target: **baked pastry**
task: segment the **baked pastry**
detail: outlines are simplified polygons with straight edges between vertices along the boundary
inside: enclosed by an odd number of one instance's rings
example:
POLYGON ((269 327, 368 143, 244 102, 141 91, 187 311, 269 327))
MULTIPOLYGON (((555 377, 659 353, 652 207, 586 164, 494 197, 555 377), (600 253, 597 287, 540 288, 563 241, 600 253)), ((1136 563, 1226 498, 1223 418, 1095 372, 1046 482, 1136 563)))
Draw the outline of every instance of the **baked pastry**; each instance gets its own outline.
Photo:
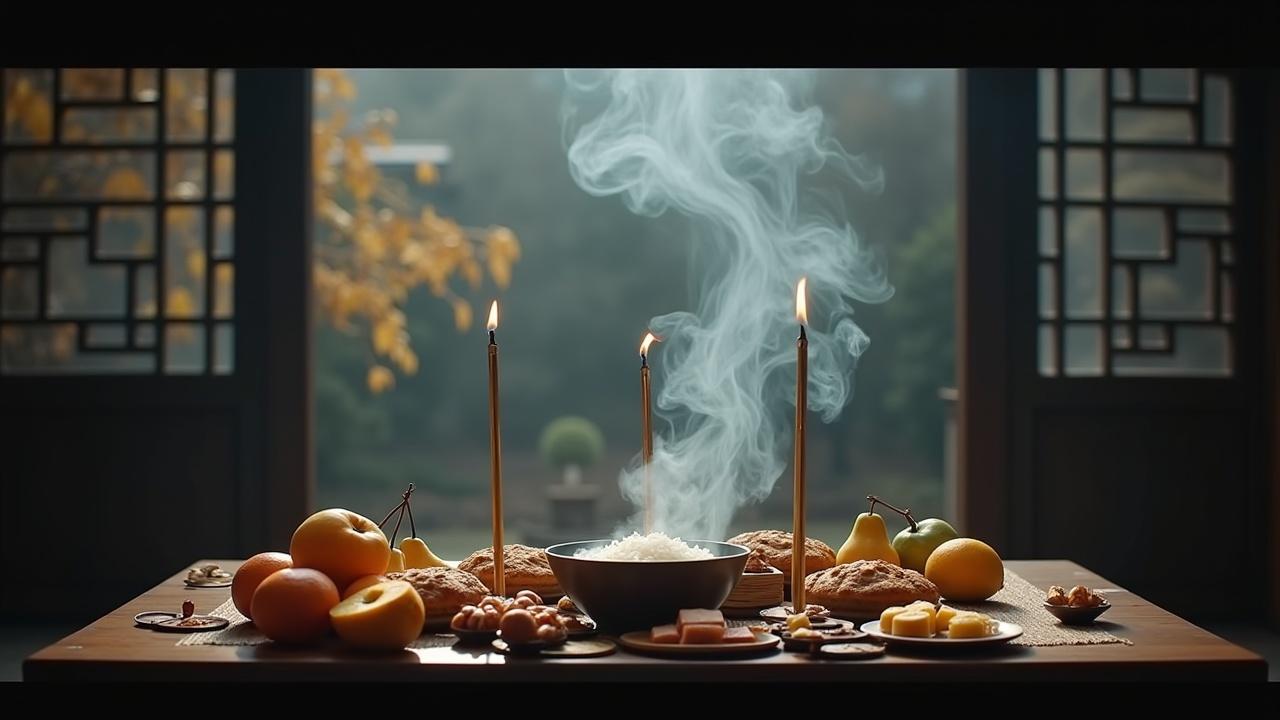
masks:
MULTIPOLYGON (((556 598, 564 594, 547 561, 545 550, 518 544, 504 545, 504 574, 506 581, 506 594, 513 597, 519 590, 531 590, 545 599, 556 598)), ((457 569, 471 573, 492 591, 494 575, 492 547, 479 549, 459 563, 457 569)))
POLYGON ((424 626, 425 630, 447 629, 451 619, 464 605, 478 605, 488 593, 484 585, 472 574, 451 568, 432 567, 411 569, 386 574, 389 580, 404 580, 413 586, 423 601, 426 612, 424 626))
POLYGON ((936 605, 940 597, 937 587, 918 572, 879 559, 861 560, 836 566, 807 576, 805 584, 808 601, 827 606, 836 617, 877 618, 887 607, 904 606, 916 601, 924 601, 936 605))
MULTIPOLYGON (((727 542, 745 546, 752 550, 758 550, 767 564, 781 571, 784 576, 784 583, 789 587, 792 564, 792 533, 776 530, 760 530, 742 533, 731 538, 727 542)), ((813 538, 805 538, 805 571, 806 575, 833 567, 836 563, 836 554, 830 547, 821 541, 813 538)))
POLYGON ((763 554, 759 549, 753 549, 748 557, 746 564, 744 568, 744 573, 751 573, 755 574, 772 572, 773 568, 768 563, 763 554))

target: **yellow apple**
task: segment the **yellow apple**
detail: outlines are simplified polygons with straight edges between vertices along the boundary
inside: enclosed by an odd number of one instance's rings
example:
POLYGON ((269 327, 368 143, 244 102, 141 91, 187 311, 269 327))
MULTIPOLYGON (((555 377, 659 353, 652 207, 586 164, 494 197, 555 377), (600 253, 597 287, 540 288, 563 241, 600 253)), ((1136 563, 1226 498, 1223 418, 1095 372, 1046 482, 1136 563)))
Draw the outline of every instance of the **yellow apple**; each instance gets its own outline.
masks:
POLYGON ((329 612, 330 621, 335 631, 342 640, 356 647, 368 649, 403 649, 421 633, 425 617, 425 605, 412 585, 404 581, 389 581, 371 586, 359 591, 336 605, 329 612))
POLYGON ((315 513, 299 526, 292 537, 290 549, 294 567, 316 569, 328 575, 338 587, 344 588, 360 576, 383 573, 387 568, 390 551, 387 539, 376 523, 356 513, 341 509, 329 509, 315 513))

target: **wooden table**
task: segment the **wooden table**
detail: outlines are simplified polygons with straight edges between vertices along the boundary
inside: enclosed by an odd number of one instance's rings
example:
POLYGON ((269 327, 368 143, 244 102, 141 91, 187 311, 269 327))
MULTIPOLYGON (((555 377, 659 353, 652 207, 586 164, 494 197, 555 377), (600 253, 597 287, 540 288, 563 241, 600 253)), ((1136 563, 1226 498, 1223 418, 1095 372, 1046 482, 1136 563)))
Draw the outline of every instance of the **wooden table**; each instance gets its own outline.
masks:
MULTIPOLYGON (((790 652, 737 660, 676 660, 645 657, 621 650, 612 656, 593 659, 525 659, 478 649, 432 648, 371 657, 333 648, 285 649, 268 644, 256 646, 176 646, 181 636, 135 628, 132 619, 139 611, 176 609, 191 597, 202 611, 210 611, 229 598, 229 589, 187 589, 183 583, 186 567, 158 586, 83 629, 29 657, 24 664, 25 680, 272 680, 539 681, 718 680, 935 681, 969 679, 1009 681, 1038 680, 1266 680, 1266 663, 1257 655, 1197 627, 1127 591, 1109 592, 1108 630, 1134 644, 1038 647, 1004 646, 978 652, 907 654, 892 648, 883 658, 863 661, 820 661, 790 652)), ((1038 587, 1080 584, 1099 589, 1117 586, 1074 563, 1062 560, 1010 561, 1008 567, 1038 587)), ((240 561, 203 560, 190 567, 212 561, 231 571, 240 561)))

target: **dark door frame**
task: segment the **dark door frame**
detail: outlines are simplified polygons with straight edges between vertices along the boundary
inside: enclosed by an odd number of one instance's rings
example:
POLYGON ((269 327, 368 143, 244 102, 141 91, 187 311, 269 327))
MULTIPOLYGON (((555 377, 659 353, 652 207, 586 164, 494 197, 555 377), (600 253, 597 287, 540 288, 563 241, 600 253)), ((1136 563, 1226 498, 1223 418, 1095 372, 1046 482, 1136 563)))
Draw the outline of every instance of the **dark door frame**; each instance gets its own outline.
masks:
POLYGON ((255 525, 245 536, 258 544, 243 549, 249 555, 267 548, 286 549, 293 531, 309 510, 314 496, 312 386, 313 363, 312 262, 313 187, 312 182, 312 70, 302 68, 241 70, 237 74, 237 157, 242 159, 236 168, 238 225, 244 227, 236 246, 255 253, 255 262, 248 263, 245 272, 262 273, 241 284, 258 294, 237 299, 237 308, 252 313, 241 328, 247 344, 263 353, 254 364, 262 370, 248 378, 261 405, 246 421, 262 423, 263 453, 256 489, 245 497, 258 498, 261 508, 242 508, 255 525))
MULTIPOLYGON (((1018 557, 1030 552, 1030 484, 1014 480, 1029 472, 1030 421, 1013 411, 1013 399, 1036 381, 1035 346, 1036 280, 1033 271, 1010 273, 1011 268, 1034 268, 1038 202, 1037 69, 961 70, 958 85, 959 212, 957 268, 957 382, 959 390, 957 460, 957 511, 962 532, 986 538, 1018 557)), ((1280 203, 1275 202, 1280 188, 1280 72, 1247 70, 1234 73, 1238 94, 1236 126, 1239 232, 1262 240, 1241 246, 1241 263, 1252 263, 1257 271, 1240 274, 1240 293, 1253 292, 1262 306, 1237 307, 1239 326, 1259 329, 1238 339, 1237 378, 1225 383, 1232 397, 1222 399, 1223 381, 1116 379, 1054 380, 1056 401, 1071 403, 1073 384, 1109 382, 1108 408, 1136 401, 1160 405, 1161 389, 1176 381, 1179 394, 1241 410, 1255 419, 1255 442, 1263 449, 1250 468, 1258 498, 1268 499, 1245 510, 1266 531, 1256 556, 1268 575, 1271 618, 1280 625, 1280 430, 1280 251, 1280 203)))
MULTIPOLYGON (((270 548, 287 549, 290 535, 309 507, 313 495, 311 394, 312 378, 311 255, 312 191, 311 186, 312 74, 309 69, 257 69, 236 71, 235 258, 235 371, 230 375, 175 376, 162 374, 132 375, 0 376, 0 404, 12 418, 27 412, 76 412, 120 409, 204 413, 232 413, 238 426, 237 477, 228 481, 236 497, 235 535, 240 552, 246 556, 270 548)), ((17 508, 22 512, 45 512, 43 508, 17 508)))

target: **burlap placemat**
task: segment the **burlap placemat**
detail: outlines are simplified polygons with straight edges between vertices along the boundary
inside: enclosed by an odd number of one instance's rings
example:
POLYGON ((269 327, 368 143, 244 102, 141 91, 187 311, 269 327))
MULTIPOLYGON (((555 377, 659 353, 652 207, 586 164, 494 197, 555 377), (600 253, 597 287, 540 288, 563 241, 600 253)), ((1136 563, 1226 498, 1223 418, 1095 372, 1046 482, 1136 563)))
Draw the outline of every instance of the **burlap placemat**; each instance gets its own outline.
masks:
MULTIPOLYGON (((974 604, 947 603, 957 608, 976 610, 987 614, 995 619, 1020 625, 1024 631, 1023 635, 1010 642, 1015 645, 1034 646, 1082 645, 1093 644, 1133 644, 1129 640, 1116 636, 1099 626, 1086 626, 1076 627, 1063 625, 1043 608, 1044 592, 1006 568, 1004 588, 986 602, 974 604)), ((228 619, 231 625, 221 630, 187 635, 178 641, 179 646, 201 645, 248 646, 266 643, 270 640, 235 608, 229 599, 210 613, 228 619)), ((427 633, 422 635, 410 645, 410 649, 419 649, 450 646, 455 642, 455 635, 427 633)), ((751 621, 729 621, 731 625, 747 625, 751 621)))
POLYGON ((1098 625, 1086 626, 1072 626, 1064 625, 1043 607, 1047 589, 1039 589, 1015 573, 1005 568, 1004 588, 987 601, 980 603, 944 603, 958 609, 974 610, 988 615, 995 619, 1016 624, 1023 628, 1023 635, 1011 641, 1012 645, 1033 646, 1089 645, 1094 644, 1134 644, 1129 640, 1116 636, 1098 625))
MULTIPOLYGON (((270 640, 236 609, 232 601, 228 599, 209 614, 229 619, 230 624, 222 630, 189 634, 177 642, 179 646, 201 645, 250 646, 268 643, 270 640)), ((421 649, 450 646, 456 642, 456 636, 449 634, 424 633, 409 645, 409 649, 421 649)))

